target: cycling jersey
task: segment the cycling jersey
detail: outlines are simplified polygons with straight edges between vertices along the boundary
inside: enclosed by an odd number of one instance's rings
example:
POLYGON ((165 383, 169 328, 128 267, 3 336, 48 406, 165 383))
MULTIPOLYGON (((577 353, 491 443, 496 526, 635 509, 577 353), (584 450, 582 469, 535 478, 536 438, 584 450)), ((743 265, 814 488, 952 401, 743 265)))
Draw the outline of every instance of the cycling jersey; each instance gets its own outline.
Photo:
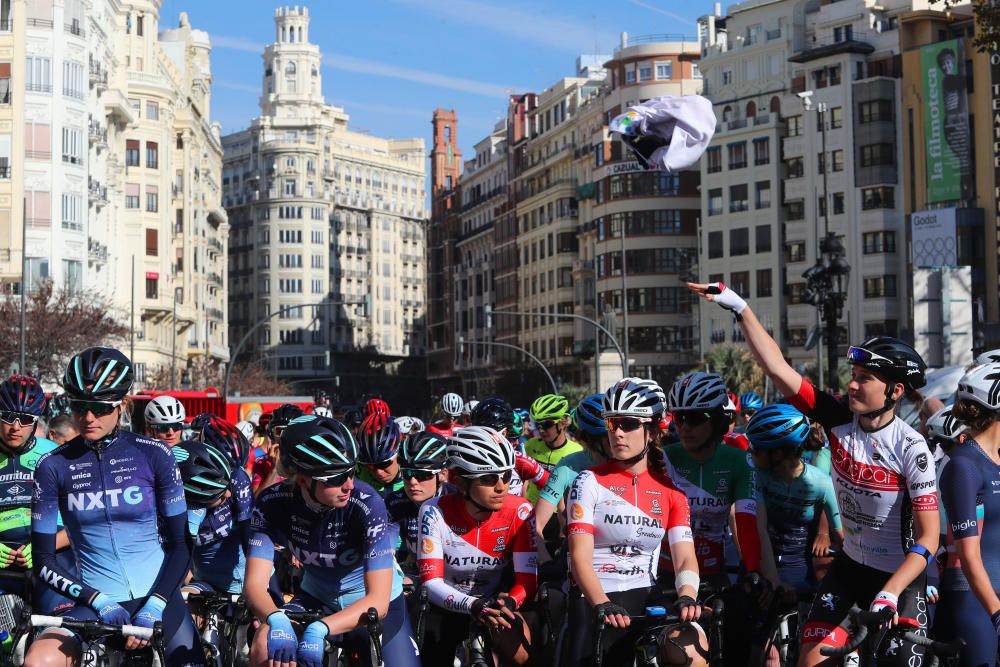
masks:
POLYGON ((523 496, 528 485, 533 485, 537 487, 542 487, 546 484, 549 477, 549 471, 544 468, 534 459, 515 450, 515 469, 508 492, 512 495, 523 496))
POLYGON ((393 557, 394 545, 384 502, 372 487, 360 481, 355 481, 347 505, 341 508, 331 508, 312 504, 304 498, 299 488, 290 480, 265 489, 256 500, 251 519, 250 557, 273 562, 275 544, 287 546, 295 557, 302 563, 304 572, 300 589, 330 607, 342 609, 362 598, 366 592, 364 578, 365 572, 393 569, 391 600, 402 593, 402 574, 393 557))
POLYGON ((829 430, 833 479, 845 532, 844 551, 854 561, 884 572, 895 572, 904 560, 906 551, 916 538, 911 511, 938 511, 937 485, 932 455, 924 439, 901 419, 895 418, 878 430, 869 433, 861 428, 858 417, 830 395, 816 392, 812 384, 803 378, 799 392, 790 399, 795 407, 818 421, 829 430))
MULTIPOLYGON (((759 570, 760 546, 756 523, 756 485, 754 471, 748 462, 746 453, 733 447, 717 446, 711 458, 702 463, 693 458, 681 444, 671 444, 666 449, 667 473, 677 487, 684 493, 691 505, 691 522, 701 575, 719 573, 724 563, 724 540, 729 521, 730 507, 735 505, 737 537, 746 568, 750 571, 759 570)), ((664 553, 665 565, 670 566, 668 554, 664 553)))
POLYGON ((820 471, 829 476, 831 471, 831 465, 830 450, 828 446, 824 446, 821 450, 806 450, 802 452, 802 460, 812 465, 820 471))
POLYGON ((809 464, 805 464, 802 473, 788 484, 768 470, 757 470, 757 479, 760 495, 764 500, 767 512, 767 528, 775 558, 779 568, 806 564, 811 550, 811 544, 821 512, 826 513, 831 530, 840 530, 841 522, 831 479, 809 464))
POLYGON ((549 477, 548 481, 538 496, 552 505, 557 506, 580 472, 594 466, 595 462, 589 451, 584 450, 563 458, 549 477))
POLYGON ((567 535, 590 534, 594 539, 593 565, 605 593, 654 587, 661 544, 666 536, 669 545, 693 541, 690 520, 690 509, 686 498, 666 477, 647 471, 637 475, 621 470, 617 464, 610 462, 580 473, 573 484, 567 504, 567 535))
POLYGON ((239 527, 250 519, 253 503, 250 478, 242 469, 236 469, 233 474, 230 486, 230 497, 219 506, 211 509, 201 508, 188 510, 188 527, 193 539, 193 556, 191 569, 193 580, 209 584, 216 590, 239 594, 242 590, 245 570, 244 533, 239 527))
POLYGON ((461 428, 457 422, 451 422, 449 426, 446 420, 439 420, 428 425, 426 431, 433 433, 438 434, 446 438, 452 437, 455 431, 461 428))
POLYGON ((749 440, 743 433, 731 432, 723 435, 723 442, 727 445, 743 451, 749 451, 749 440))
POLYGON ((386 483, 378 482, 364 464, 357 464, 357 478, 372 487, 384 498, 394 491, 401 491, 404 485, 404 481, 401 474, 397 474, 396 478, 390 482, 386 483))
POLYGON ((431 602, 450 611, 467 612, 477 597, 498 594, 506 567, 513 563, 514 584, 509 593, 519 606, 527 599, 533 599, 537 588, 537 575, 534 519, 531 505, 522 498, 508 494, 501 508, 479 523, 468 513, 464 498, 455 492, 425 501, 420 510, 420 544, 418 559, 421 582, 426 588, 431 602))
MULTIPOLYGON (((562 459, 569 455, 582 451, 584 447, 567 436, 565 443, 560 447, 552 450, 540 437, 529 439, 525 445, 525 453, 536 461, 547 471, 551 473, 562 459)), ((540 494, 540 487, 532 483, 524 495, 530 502, 535 503, 540 494)))
POLYGON ((252 447, 247 463, 246 470, 250 476, 252 489, 256 491, 267 477, 270 475, 277 462, 269 456, 266 449, 259 447, 252 447))
POLYGON ((189 553, 185 537, 186 506, 181 477, 170 448, 159 441, 122 430, 106 439, 89 444, 80 436, 44 456, 37 464, 33 504, 32 541, 37 575, 54 589, 78 602, 89 603, 99 591, 117 602, 144 597, 154 592, 168 601, 179 586, 188 566, 189 553), (79 581, 55 563, 54 548, 60 512, 79 568, 79 581))
MULTIPOLYGON (((8 449, 0 443, 0 543, 12 548, 16 548, 30 543, 32 489, 35 471, 39 460, 46 454, 56 449, 58 444, 43 438, 33 437, 21 447, 15 450, 8 449)), ((57 516, 57 523, 61 527, 61 518, 57 516)))

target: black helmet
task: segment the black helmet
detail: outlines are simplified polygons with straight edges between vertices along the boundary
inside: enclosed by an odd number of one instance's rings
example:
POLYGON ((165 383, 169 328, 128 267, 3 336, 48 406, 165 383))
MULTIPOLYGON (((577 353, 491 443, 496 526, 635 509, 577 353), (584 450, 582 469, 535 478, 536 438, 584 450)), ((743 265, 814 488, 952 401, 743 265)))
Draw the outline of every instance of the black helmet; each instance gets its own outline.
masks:
POLYGON ((357 409, 351 409, 346 411, 343 418, 343 423, 350 429, 356 429, 363 423, 365 416, 361 410, 357 409))
POLYGON ((850 364, 857 365, 872 371, 891 384, 901 383, 909 390, 919 389, 926 384, 926 364, 913 347, 896 338, 884 336, 872 338, 857 346, 849 347, 848 360, 850 364))
POLYGON ((272 412, 272 416, 268 426, 272 428, 279 425, 288 425, 295 419, 304 415, 304 410, 296 405, 287 403, 281 405, 272 412))
POLYGON ((217 449, 195 440, 187 440, 179 443, 171 450, 176 460, 183 483, 185 498, 189 506, 199 508, 207 507, 223 496, 229 487, 232 474, 232 468, 227 458, 217 449))
POLYGON ((447 440, 441 435, 426 431, 421 431, 407 437, 404 441, 399 454, 398 461, 401 467, 405 468, 431 470, 443 470, 447 459, 447 440))
POLYGON ((73 400, 120 401, 125 398, 131 389, 133 381, 133 370, 131 361, 121 352, 115 349, 106 347, 93 347, 79 353, 71 358, 64 374, 63 386, 73 400))
POLYGON ((489 427, 499 431, 509 428, 513 425, 514 419, 513 407, 501 398, 489 398, 478 403, 472 411, 470 417, 472 425, 489 427))
POLYGON ((292 420, 281 434, 279 449, 281 463, 287 470, 297 472, 312 478, 322 478, 338 474, 353 469, 357 464, 358 447, 351 433, 342 423, 330 418, 307 415, 292 420))

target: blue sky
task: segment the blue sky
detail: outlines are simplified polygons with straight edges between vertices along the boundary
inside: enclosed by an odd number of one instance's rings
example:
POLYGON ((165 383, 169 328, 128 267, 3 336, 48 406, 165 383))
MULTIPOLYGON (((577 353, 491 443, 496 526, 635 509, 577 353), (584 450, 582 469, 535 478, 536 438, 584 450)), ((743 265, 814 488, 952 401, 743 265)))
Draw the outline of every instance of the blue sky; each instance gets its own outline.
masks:
MULTIPOLYGON (((475 142, 487 134, 505 111, 507 92, 541 91, 561 77, 574 75, 576 56, 582 53, 611 53, 623 30, 634 36, 658 33, 696 35, 695 18, 712 11, 711 0, 546 0, 371 0, 357 4, 340 0, 316 0, 308 5, 312 16, 311 41, 319 45, 324 55, 324 91, 327 101, 344 106, 351 117, 351 125, 388 138, 423 137, 430 148, 431 114, 436 107, 455 108, 459 117, 458 139, 467 158, 475 142)), ((245 127, 256 114, 262 69, 261 50, 274 36, 273 12, 279 4, 270 0, 163 0, 161 27, 173 27, 181 11, 187 11, 193 27, 208 31, 213 41, 212 65, 215 79, 213 117, 221 122, 226 133, 245 127)))

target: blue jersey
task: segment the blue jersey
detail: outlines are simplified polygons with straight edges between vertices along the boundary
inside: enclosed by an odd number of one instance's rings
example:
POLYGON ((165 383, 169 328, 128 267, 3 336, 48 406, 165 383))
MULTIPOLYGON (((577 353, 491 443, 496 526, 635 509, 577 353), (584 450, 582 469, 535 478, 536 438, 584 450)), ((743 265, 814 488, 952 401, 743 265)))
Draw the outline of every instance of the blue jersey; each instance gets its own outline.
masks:
MULTIPOLYGON (((30 542, 32 489, 35 471, 40 458, 59 447, 56 443, 46 439, 34 437, 17 450, 11 450, 0 444, 0 543, 15 549, 30 542)), ((61 519, 56 522, 61 526, 61 519)))
POLYGON ((994 590, 1000 590, 1000 469, 973 439, 968 441, 953 448, 948 454, 949 460, 943 468, 940 477, 940 486, 943 502, 948 514, 947 559, 941 583, 942 590, 969 590, 969 584, 961 568, 954 541, 979 535, 982 563, 994 590))
POLYGON ((413 560, 413 568, 415 572, 416 547, 419 531, 418 517, 419 505, 410 500, 403 489, 398 489, 390 492, 385 498, 385 502, 390 524, 390 532, 393 538, 393 543, 397 545, 397 560, 401 565, 406 561, 413 560))
POLYGON ((549 477, 545 486, 538 497, 545 500, 554 506, 558 506, 559 502, 572 485, 579 473, 596 465, 595 461, 589 451, 584 450, 570 455, 561 460, 549 477))
POLYGON ((285 545, 303 565, 304 573, 300 589, 334 609, 345 608, 365 595, 364 572, 393 569, 392 600, 402 593, 402 573, 394 558, 395 542, 382 497, 368 484, 356 480, 346 506, 342 508, 326 508, 308 502, 291 480, 267 488, 257 497, 251 520, 252 532, 249 557, 273 562, 273 544, 285 545))
POLYGON ((234 471, 230 485, 230 497, 219 506, 211 509, 201 508, 188 510, 188 525, 193 541, 192 577, 194 581, 209 583, 215 590, 236 593, 242 592, 246 564, 241 532, 238 528, 239 524, 250 520, 253 504, 253 498, 250 479, 245 471, 239 468, 234 471))
POLYGON ((841 529, 841 519, 831 478, 810 464, 805 464, 802 474, 795 478, 788 484, 767 470, 757 469, 757 478, 759 493, 766 506, 768 523, 767 527, 777 565, 799 565, 807 563, 811 548, 811 544, 821 512, 826 514, 831 530, 841 529))
MULTIPOLYGON (((169 448, 159 441, 122 431, 99 446, 86 444, 80 436, 43 457, 36 468, 32 519, 33 541, 40 578, 54 588, 79 601, 88 601, 97 591, 118 602, 141 598, 150 594, 158 582, 157 591, 181 582, 158 581, 162 568, 177 566, 167 561, 165 549, 174 545, 169 532, 161 538, 161 524, 175 518, 183 522, 186 506, 181 477, 169 448), (79 569, 79 582, 66 580, 66 576, 38 560, 39 546, 44 541, 37 536, 55 536, 61 513, 79 569)), ((184 547, 182 566, 187 567, 187 555, 184 547)))

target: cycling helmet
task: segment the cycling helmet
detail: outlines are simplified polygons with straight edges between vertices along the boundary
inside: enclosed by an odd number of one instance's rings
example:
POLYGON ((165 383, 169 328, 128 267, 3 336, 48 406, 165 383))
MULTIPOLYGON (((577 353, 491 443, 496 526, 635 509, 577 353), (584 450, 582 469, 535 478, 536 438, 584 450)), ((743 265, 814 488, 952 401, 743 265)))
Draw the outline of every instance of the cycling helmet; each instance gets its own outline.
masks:
POLYGON ((364 420, 366 415, 363 414, 361 410, 354 408, 346 411, 343 418, 342 423, 349 428, 353 430, 358 428, 364 420))
POLYGON ((380 398, 372 398, 366 403, 364 411, 366 415, 379 414, 389 416, 391 413, 389 406, 385 401, 380 398))
POLYGON ((413 426, 412 430, 417 431, 422 431, 426 429, 426 424, 419 418, 413 416, 413 426))
POLYGON ((580 431, 589 436, 594 437, 599 437, 607 434, 607 429, 606 424, 602 415, 603 407, 603 394, 594 394, 583 399, 578 405, 576 411, 576 423, 580 431))
POLYGON ((0 409, 37 416, 41 416, 45 410, 47 401, 43 390, 36 379, 26 375, 15 374, 0 384, 0 409))
POLYGON ((336 420, 312 415, 305 415, 292 420, 281 435, 279 449, 281 465, 287 470, 296 472, 312 478, 322 478, 340 474, 353 469, 357 463, 358 448, 354 438, 346 426, 336 420))
POLYGON ((523 434, 524 428, 524 422, 525 418, 522 414, 522 410, 516 409, 512 411, 512 420, 511 425, 508 429, 508 436, 519 438, 523 434))
POLYGON ((179 443, 171 450, 176 460, 183 484, 185 498, 189 507, 205 508, 211 505, 225 494, 230 485, 232 474, 231 464, 227 457, 214 448, 193 440, 186 440, 179 443))
POLYGON ((547 421, 549 420, 556 421, 566 417, 569 411, 569 406, 568 401, 565 397, 555 394, 546 394, 536 399, 530 407, 529 413, 532 419, 536 422, 547 421))
POLYGON ((404 468, 440 471, 444 468, 447 460, 447 452, 448 442, 444 437, 438 434, 425 431, 421 431, 410 436, 404 440, 399 455, 399 464, 404 468))
POLYGON ((244 468, 247 464, 251 447, 249 441, 241 430, 235 425, 215 415, 211 415, 208 421, 201 429, 201 442, 215 448, 226 456, 233 467, 244 468))
POLYGON ((691 372, 678 379, 671 388, 668 401, 669 411, 700 410, 709 411, 722 410, 726 404, 728 397, 725 383, 719 375, 705 372, 691 372))
POLYGON ((133 370, 131 361, 120 351, 107 347, 93 347, 74 355, 70 360, 64 373, 63 386, 73 400, 120 401, 124 399, 131 389, 133 381, 133 370))
POLYGON ((947 406, 933 414, 926 422, 927 437, 929 441, 936 440, 945 440, 957 444, 960 434, 967 431, 968 426, 952 415, 952 406, 947 406))
POLYGON ((991 410, 1000 410, 1000 361, 974 367, 965 373, 959 380, 956 395, 956 400, 965 399, 975 402, 991 410))
POLYGON ((808 438, 810 433, 810 426, 808 420, 799 410, 788 404, 774 404, 759 410, 748 423, 745 434, 749 441, 752 450, 772 450, 786 448, 796 448, 802 446, 808 438))
POLYGON ((662 401, 662 389, 653 381, 640 378, 623 378, 609 388, 602 397, 602 416, 605 418, 617 416, 628 416, 657 418, 664 410, 664 405, 662 401))
POLYGON ((252 441, 255 435, 255 427, 253 423, 246 420, 244 420, 237 423, 236 427, 244 436, 248 441, 252 441))
POLYGON ((333 416, 332 410, 330 408, 323 406, 315 406, 311 414, 322 417, 332 418, 333 416))
POLYGON ((478 403, 471 413, 471 424, 477 426, 487 426, 499 432, 512 426, 514 419, 514 412, 509 403, 499 398, 490 398, 478 403))
POLYGON ((190 426, 192 430, 198 433, 208 424, 215 415, 212 413, 201 413, 192 419, 190 426))
POLYGON ((739 399, 743 412, 754 412, 763 408, 764 404, 763 400, 760 396, 753 392, 745 392, 739 399))
POLYGON ((848 362, 852 365, 857 365, 872 371, 889 384, 901 383, 909 390, 919 389, 926 384, 926 363, 911 346, 896 338, 884 336, 872 338, 857 346, 850 346, 848 353, 848 362))
POLYGON ((479 404, 479 400, 470 400, 463 405, 462 416, 469 417, 474 409, 479 404))
POLYGON ((186 413, 183 404, 177 399, 171 396, 163 395, 152 399, 148 403, 144 411, 144 417, 147 424, 178 424, 183 423, 186 417, 186 413))
POLYGON ((268 425, 268 429, 272 430, 277 426, 287 426, 293 420, 304 415, 304 410, 296 405, 287 403, 281 405, 273 411, 271 418, 268 425))
POLYGON ((267 435, 268 431, 268 427, 270 423, 272 417, 272 413, 263 413, 258 419, 257 428, 257 432, 261 435, 267 435))
POLYGON ((416 422, 413 417, 407 416, 401 416, 394 419, 400 431, 403 435, 407 435, 411 433, 416 422))
POLYGON ((363 464, 374 464, 390 460, 396 456, 402 442, 403 437, 397 424, 387 415, 380 412, 375 412, 368 415, 362 424, 358 432, 358 461, 363 464))
POLYGON ((995 349, 983 353, 976 357, 975 362, 976 365, 980 365, 1000 362, 1000 349, 995 349))
POLYGON ((449 417, 454 418, 459 417, 461 414, 464 406, 464 402, 458 394, 449 392, 445 394, 440 401, 440 407, 443 413, 449 417))
POLYGON ((727 393, 727 399, 723 407, 723 412, 727 418, 731 421, 735 418, 736 413, 739 412, 739 406, 735 394, 731 393, 727 393))
POLYGON ((447 467, 468 474, 497 473, 514 469, 514 451, 509 442, 492 428, 480 426, 467 426, 448 439, 447 452, 447 467))

